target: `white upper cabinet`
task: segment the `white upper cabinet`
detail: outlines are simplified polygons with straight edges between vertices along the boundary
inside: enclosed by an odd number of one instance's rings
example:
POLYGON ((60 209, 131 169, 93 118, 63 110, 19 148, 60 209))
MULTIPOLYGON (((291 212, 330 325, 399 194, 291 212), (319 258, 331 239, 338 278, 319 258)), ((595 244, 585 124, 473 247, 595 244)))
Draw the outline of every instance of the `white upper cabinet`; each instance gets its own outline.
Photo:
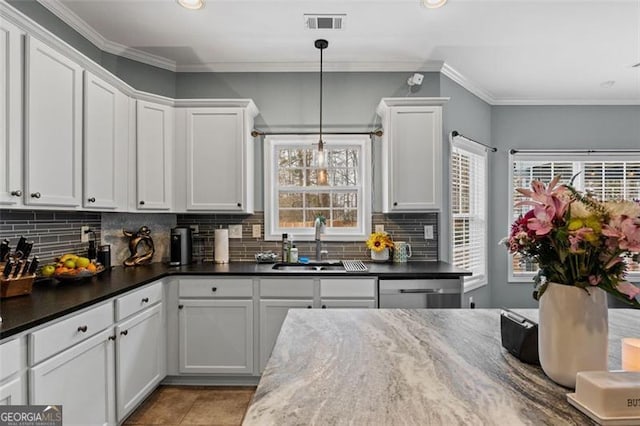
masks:
POLYGON ((82 68, 74 62, 32 37, 27 37, 25 100, 25 204, 61 207, 79 207, 81 203, 82 173, 81 163, 82 157, 82 68))
POLYGON ((127 159, 129 118, 128 113, 128 97, 112 86, 88 72, 85 72, 84 89, 84 151, 83 172, 84 192, 83 207, 91 209, 126 209, 127 197, 127 159))
POLYGON ((172 164, 173 142, 173 107, 145 101, 137 100, 136 158, 137 170, 137 208, 141 210, 169 210, 172 206, 172 164))
POLYGON ((253 213, 254 161, 254 139, 250 136, 253 126, 253 118, 258 112, 251 100, 226 101, 226 105, 234 103, 245 106, 231 107, 215 107, 177 108, 178 121, 176 139, 176 210, 203 211, 238 213, 253 213))
POLYGON ((16 206, 22 204, 23 189, 22 174, 23 157, 22 152, 22 122, 23 56, 23 33, 16 27, 4 20, 0 20, 0 129, 4 129, 0 133, 0 167, 4 170, 0 174, 0 205, 16 206))
POLYGON ((442 142, 442 106, 449 98, 382 98, 377 110, 382 119, 384 134, 382 138, 382 212, 415 212, 442 209, 442 142))

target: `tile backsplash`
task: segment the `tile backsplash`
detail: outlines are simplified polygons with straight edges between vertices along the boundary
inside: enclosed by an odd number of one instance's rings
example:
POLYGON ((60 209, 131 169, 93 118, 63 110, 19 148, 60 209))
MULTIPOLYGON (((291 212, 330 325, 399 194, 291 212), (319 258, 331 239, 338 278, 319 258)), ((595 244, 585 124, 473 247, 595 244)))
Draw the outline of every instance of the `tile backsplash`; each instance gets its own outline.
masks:
MULTIPOLYGON (((177 226, 198 225, 199 233, 194 235, 193 251, 194 261, 209 261, 213 259, 214 236, 214 230, 219 227, 226 228, 230 225, 242 224, 242 239, 229 239, 229 252, 231 261, 255 261, 254 255, 258 252, 270 250, 279 253, 281 249, 280 241, 266 241, 261 238, 252 238, 252 225, 261 224, 264 233, 264 212, 257 212, 252 215, 223 215, 177 214, 177 226)), ((372 219, 372 227, 382 223, 395 241, 405 241, 411 244, 413 255, 412 260, 438 260, 438 213, 419 213, 387 214, 374 213, 372 219), (434 240, 424 240, 424 225, 433 225, 434 231, 434 240)), ((328 258, 351 259, 358 259, 365 260, 370 259, 370 253, 363 242, 329 242, 323 242, 323 248, 329 251, 328 258)), ((299 250, 300 256, 314 256, 316 245, 312 242, 294 241, 299 250)))
MULTIPOLYGON (((99 244, 111 244, 112 254, 112 265, 117 266, 128 256, 128 241, 122 234, 122 229, 137 230, 142 224, 151 228, 156 251, 153 262, 167 261, 169 254, 168 239, 171 226, 199 225, 199 233, 194 235, 193 255, 196 262, 213 260, 214 230, 220 226, 224 228, 236 224, 242 224, 242 239, 229 239, 230 261, 255 261, 254 253, 270 250, 280 253, 281 245, 279 241, 269 241, 252 237, 252 225, 259 224, 264 232, 264 213, 260 212, 250 215, 194 214, 152 214, 14 210, 0 210, 0 239, 9 239, 13 247, 21 235, 34 242, 33 254, 37 254, 43 262, 50 262, 55 257, 67 252, 86 254, 89 243, 80 243, 80 227, 86 225, 95 231, 99 244)), ((389 214, 373 213, 372 228, 382 223, 395 241, 407 241, 412 247, 413 261, 438 259, 438 213, 413 213, 389 214), (424 240, 424 225, 433 225, 434 239, 424 240)), ((329 258, 369 260, 371 255, 363 242, 328 242, 323 242, 323 248, 329 251, 329 258)), ((293 241, 299 249, 300 256, 313 256, 315 252, 314 242, 293 241)))
POLYGON ((11 243, 11 247, 14 248, 20 236, 24 236, 27 240, 35 242, 31 253, 40 257, 41 263, 50 262, 56 257, 68 252, 86 255, 89 244, 81 242, 81 226, 89 226, 96 234, 96 239, 99 243, 101 236, 101 213, 87 212, 52 211, 10 210, 0 210, 0 239, 8 239, 11 243))

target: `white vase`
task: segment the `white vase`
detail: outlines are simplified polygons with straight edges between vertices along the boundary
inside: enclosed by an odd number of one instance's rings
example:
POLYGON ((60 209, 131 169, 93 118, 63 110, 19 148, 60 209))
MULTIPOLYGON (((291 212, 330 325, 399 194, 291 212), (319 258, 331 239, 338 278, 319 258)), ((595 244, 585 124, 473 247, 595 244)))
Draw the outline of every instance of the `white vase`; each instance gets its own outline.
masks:
POLYGON ((389 248, 384 248, 383 250, 379 251, 371 250, 371 259, 375 262, 385 262, 389 260, 390 256, 389 252, 389 248))
POLYGON ((539 301, 539 357, 542 368, 547 376, 555 382, 569 388, 575 388, 576 373, 580 371, 597 371, 608 370, 608 315, 606 293, 598 287, 589 288, 588 293, 580 287, 550 283, 539 301))

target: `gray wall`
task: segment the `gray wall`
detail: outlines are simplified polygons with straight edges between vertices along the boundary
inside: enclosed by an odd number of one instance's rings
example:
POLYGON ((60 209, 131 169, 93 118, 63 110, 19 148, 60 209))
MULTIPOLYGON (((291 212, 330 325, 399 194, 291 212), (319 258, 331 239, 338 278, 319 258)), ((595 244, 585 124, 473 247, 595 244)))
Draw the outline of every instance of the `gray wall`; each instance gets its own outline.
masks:
POLYGON ((42 26, 97 63, 100 64, 136 89, 171 97, 175 97, 175 73, 159 68, 137 62, 102 51, 97 47, 35 0, 7 0, 9 4, 42 26))
POLYGON ((534 307, 538 305, 532 298, 532 283, 508 283, 508 258, 506 249, 497 245, 498 241, 507 235, 510 221, 508 210, 509 196, 508 192, 509 158, 508 151, 512 148, 527 149, 616 149, 640 149, 640 106, 498 106, 492 108, 492 126, 493 144, 500 149, 495 155, 490 178, 490 217, 489 260, 492 291, 492 305, 496 307, 534 307))
MULTIPOLYGON (((449 158, 450 150, 449 135, 452 130, 456 130, 469 137, 487 144, 492 144, 491 115, 492 111, 491 106, 468 91, 444 75, 440 76, 440 96, 452 98, 444 105, 443 116, 443 128, 444 134, 443 143, 444 173, 445 179, 444 192, 445 200, 449 201, 449 158)), ((488 279, 489 285, 470 292, 466 294, 467 303, 470 296, 474 298, 477 307, 491 307, 491 290, 492 276, 489 270, 488 279)), ((449 226, 448 208, 442 219, 442 230, 441 235, 442 247, 450 247, 448 236, 449 226)), ((494 162, 493 155, 489 153, 489 172, 493 166, 494 162)), ((489 225, 489 235, 491 235, 491 225, 489 225)))

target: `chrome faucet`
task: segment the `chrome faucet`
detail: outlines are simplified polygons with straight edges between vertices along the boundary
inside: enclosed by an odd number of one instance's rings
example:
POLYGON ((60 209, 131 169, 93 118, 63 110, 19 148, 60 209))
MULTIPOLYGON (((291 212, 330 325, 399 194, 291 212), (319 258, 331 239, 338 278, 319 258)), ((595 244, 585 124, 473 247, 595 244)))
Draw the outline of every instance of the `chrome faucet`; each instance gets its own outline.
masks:
POLYGON ((319 262, 322 260, 322 256, 323 252, 326 253, 326 251, 322 250, 321 239, 321 235, 324 223, 324 219, 320 216, 317 216, 314 222, 315 234, 315 253, 316 261, 319 262))

